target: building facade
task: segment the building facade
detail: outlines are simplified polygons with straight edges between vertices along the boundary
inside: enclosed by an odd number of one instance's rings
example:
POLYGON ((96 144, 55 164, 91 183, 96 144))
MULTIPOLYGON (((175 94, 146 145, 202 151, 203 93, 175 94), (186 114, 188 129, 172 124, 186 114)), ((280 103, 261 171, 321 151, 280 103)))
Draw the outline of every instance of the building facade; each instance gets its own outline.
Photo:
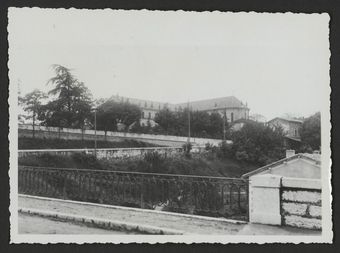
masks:
POLYGON ((172 111, 176 111, 184 109, 189 106, 191 111, 205 111, 209 113, 217 112, 222 116, 226 115, 227 122, 233 122, 240 119, 249 119, 249 110, 248 106, 235 97, 233 96, 203 100, 194 101, 190 102, 176 104, 166 103, 156 101, 146 100, 124 97, 116 95, 111 97, 110 100, 117 102, 128 102, 132 104, 136 105, 140 107, 142 111, 141 120, 141 125, 151 124, 149 125, 153 126, 156 124, 154 120, 157 113, 159 111, 162 109, 167 108, 172 111))
POLYGON ((286 137, 295 140, 300 141, 301 139, 300 132, 302 125, 303 122, 300 120, 292 119, 288 119, 277 117, 273 119, 269 121, 268 120, 268 125, 274 128, 279 127, 281 127, 283 130, 286 137))
POLYGON ((302 123, 304 123, 300 120, 280 118, 278 117, 268 121, 268 125, 273 128, 281 127, 283 130, 285 136, 284 141, 284 146, 287 148, 297 150, 300 148, 301 144, 301 139, 300 132, 302 127, 302 123))

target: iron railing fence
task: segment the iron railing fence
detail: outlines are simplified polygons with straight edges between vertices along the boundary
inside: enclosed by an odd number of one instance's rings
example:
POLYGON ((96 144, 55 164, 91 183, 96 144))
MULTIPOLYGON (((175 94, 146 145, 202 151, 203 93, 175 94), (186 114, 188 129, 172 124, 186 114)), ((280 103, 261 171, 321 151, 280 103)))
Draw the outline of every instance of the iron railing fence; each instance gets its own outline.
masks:
POLYGON ((41 196, 99 203, 163 210, 177 212, 210 216, 231 218, 244 220, 248 220, 248 181, 244 179, 232 178, 166 174, 113 171, 39 167, 19 166, 18 185, 20 193, 41 196))

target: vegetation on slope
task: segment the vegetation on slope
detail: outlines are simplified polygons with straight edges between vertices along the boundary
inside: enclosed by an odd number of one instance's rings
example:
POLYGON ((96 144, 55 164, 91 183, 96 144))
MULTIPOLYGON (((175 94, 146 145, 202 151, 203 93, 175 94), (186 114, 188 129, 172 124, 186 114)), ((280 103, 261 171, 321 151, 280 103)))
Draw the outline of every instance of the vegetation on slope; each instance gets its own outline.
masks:
POLYGON ((168 157, 151 152, 140 158, 122 159, 113 159, 109 160, 103 159, 99 160, 92 155, 88 155, 84 153, 76 153, 70 156, 45 154, 37 155, 32 155, 19 158, 19 165, 49 167, 72 168, 102 170, 124 171, 143 172, 151 173, 176 174, 211 176, 239 177, 243 174, 257 168, 257 167, 248 163, 226 158, 211 157, 206 154, 194 155, 190 158, 183 155, 168 157))
MULTIPOLYGON (((30 149, 73 149, 94 148, 94 141, 90 140, 74 140, 54 139, 50 139, 44 138, 44 139, 24 137, 19 137, 18 144, 19 150, 30 149)), ((143 147, 152 147, 156 145, 134 140, 126 140, 118 142, 101 141, 97 140, 97 148, 120 148, 143 147)))

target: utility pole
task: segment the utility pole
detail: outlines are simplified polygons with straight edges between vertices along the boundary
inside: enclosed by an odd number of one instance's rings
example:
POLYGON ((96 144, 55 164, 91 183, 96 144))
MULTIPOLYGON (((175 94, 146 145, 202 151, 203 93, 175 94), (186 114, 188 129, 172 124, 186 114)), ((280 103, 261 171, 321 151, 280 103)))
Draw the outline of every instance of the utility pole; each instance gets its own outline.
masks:
POLYGON ((94 111, 95 125, 95 157, 97 157, 97 121, 96 123, 97 119, 96 118, 96 114, 97 108, 95 108, 94 111))
POLYGON ((190 144, 190 112, 189 101, 188 104, 188 144, 190 144))
POLYGON ((226 140, 226 128, 225 130, 226 124, 226 107, 224 111, 223 122, 223 142, 227 141, 226 140))

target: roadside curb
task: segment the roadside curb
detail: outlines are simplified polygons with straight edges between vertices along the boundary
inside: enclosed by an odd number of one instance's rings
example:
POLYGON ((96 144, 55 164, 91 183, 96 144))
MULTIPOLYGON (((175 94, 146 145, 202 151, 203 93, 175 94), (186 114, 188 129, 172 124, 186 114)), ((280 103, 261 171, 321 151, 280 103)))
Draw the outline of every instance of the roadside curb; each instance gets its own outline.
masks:
POLYGON ((178 213, 165 211, 161 211, 155 210, 121 206, 113 205, 101 204, 88 202, 71 200, 53 198, 37 196, 22 194, 18 194, 19 197, 27 198, 38 199, 49 201, 54 201, 67 203, 71 203, 88 206, 96 206, 104 208, 112 209, 116 209, 130 211, 149 213, 165 215, 194 219, 208 221, 215 221, 224 223, 239 224, 246 224, 249 222, 241 220, 236 220, 224 218, 213 217, 197 215, 178 213))
POLYGON ((49 218, 53 218, 62 221, 67 221, 76 223, 80 223, 88 226, 100 228, 110 230, 126 231, 135 232, 143 234, 171 235, 182 235, 186 233, 184 231, 159 227, 141 224, 125 222, 124 221, 116 220, 103 219, 94 217, 83 216, 64 213, 59 212, 45 211, 37 209, 29 208, 19 208, 17 212, 24 214, 32 215, 49 218))

